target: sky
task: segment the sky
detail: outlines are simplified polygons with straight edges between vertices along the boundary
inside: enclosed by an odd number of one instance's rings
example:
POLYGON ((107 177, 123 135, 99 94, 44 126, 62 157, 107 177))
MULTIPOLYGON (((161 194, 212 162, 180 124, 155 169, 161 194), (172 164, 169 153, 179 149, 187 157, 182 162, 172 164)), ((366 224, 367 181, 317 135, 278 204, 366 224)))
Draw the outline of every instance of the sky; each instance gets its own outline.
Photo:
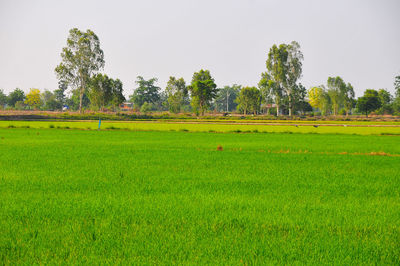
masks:
POLYGON ((131 95, 136 86, 135 81, 139 75, 147 79, 158 77, 158 86, 164 89, 170 76, 183 77, 189 84, 194 72, 208 68, 219 87, 235 84, 246 86, 256 86, 266 68, 265 64, 269 50, 273 44, 289 43, 294 40, 298 42, 304 55, 302 83, 308 88, 326 83, 329 76, 340 76, 355 87, 356 96, 361 96, 364 90, 385 88, 394 93, 394 77, 400 74, 400 0, 394 0, 152 0, 112 1, 98 0, 94 1, 74 0, 0 0, 0 88, 8 93, 18 87, 27 92, 32 88, 55 90, 58 84, 54 69, 61 61, 60 53, 65 46, 69 30, 75 27, 83 31, 91 28, 98 36, 105 55, 105 67, 102 72, 114 79, 118 78, 123 82, 125 96, 131 95))

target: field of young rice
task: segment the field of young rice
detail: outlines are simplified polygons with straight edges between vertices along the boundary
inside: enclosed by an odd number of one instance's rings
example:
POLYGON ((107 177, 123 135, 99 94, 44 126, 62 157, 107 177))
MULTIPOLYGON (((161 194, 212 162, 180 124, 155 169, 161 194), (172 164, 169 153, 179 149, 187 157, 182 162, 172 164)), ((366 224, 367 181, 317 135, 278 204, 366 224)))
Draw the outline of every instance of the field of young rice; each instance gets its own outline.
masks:
MULTIPOLYGON (((137 121, 129 122, 101 121, 101 129, 106 130, 120 130, 143 131, 177 131, 200 132, 218 132, 225 133, 234 132, 238 133, 242 132, 287 133, 302 133, 325 134, 346 134, 369 135, 400 135, 400 125, 394 125, 390 123, 384 124, 373 124, 358 125, 354 124, 328 125, 320 124, 322 125, 286 124, 262 124, 250 122, 250 124, 242 123, 203 122, 205 121, 195 122, 179 122, 175 121, 171 122, 159 121, 137 121)), ((0 121, 0 128, 32 128, 43 129, 47 128, 64 129, 98 129, 99 121, 0 121)))
MULTIPOLYGON (((400 136, 363 135, 359 132, 348 134, 294 134, 276 133, 228 134, 185 132, 179 131, 232 131, 238 128, 220 124, 206 129, 196 124, 103 123, 102 127, 113 126, 132 130, 70 130, 60 128, 97 128, 97 123, 65 122, 20 122, 9 121, 0 123, 0 248, 0 264, 145 264, 211 264, 215 265, 284 264, 387 264, 400 265, 400 136)), ((242 131, 273 131, 275 127, 247 127, 239 128, 242 131)), ((312 127, 308 130, 328 130, 336 127, 312 127)), ((400 132, 398 128, 389 128, 390 133, 400 132)), ((361 130, 377 130, 364 126, 361 130)), ((382 134, 381 130, 367 134, 382 134)), ((290 126, 292 131, 303 129, 290 126)), ((340 127, 345 131, 351 127, 340 127)))

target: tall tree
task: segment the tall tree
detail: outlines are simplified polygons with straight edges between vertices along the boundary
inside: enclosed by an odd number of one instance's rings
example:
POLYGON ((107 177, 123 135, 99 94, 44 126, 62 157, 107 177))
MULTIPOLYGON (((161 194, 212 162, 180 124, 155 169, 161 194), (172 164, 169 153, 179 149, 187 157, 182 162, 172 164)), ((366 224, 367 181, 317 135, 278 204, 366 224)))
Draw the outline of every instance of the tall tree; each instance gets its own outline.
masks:
POLYGON ((292 116, 297 101, 299 100, 303 101, 304 97, 299 98, 300 94, 305 96, 305 89, 302 85, 297 83, 300 78, 301 78, 302 74, 302 62, 304 57, 300 49, 300 45, 296 41, 292 41, 287 47, 288 54, 287 67, 287 83, 284 87, 288 96, 289 104, 289 116, 292 116))
POLYGON ((104 67, 104 54, 101 48, 99 39, 93 31, 89 30, 82 32, 76 28, 70 30, 67 42, 67 46, 63 48, 61 55, 62 61, 55 69, 58 79, 65 81, 71 86, 79 90, 79 111, 82 112, 82 103, 84 94, 91 77, 104 67))
POLYGON ((346 113, 346 115, 347 117, 349 113, 356 103, 355 98, 355 93, 353 87, 350 83, 346 83, 348 84, 344 87, 342 88, 344 89, 341 94, 342 96, 343 106, 346 113))
POLYGON ((400 98, 400 75, 398 76, 397 77, 396 75, 394 84, 395 90, 395 97, 400 98))
POLYGON ((400 75, 395 77, 394 87, 395 89, 395 97, 392 105, 395 112, 396 112, 400 113, 400 75))
MULTIPOLYGON (((259 83, 265 87, 268 83, 267 80, 272 80, 276 89, 282 90, 276 95, 283 95, 275 98, 275 100, 280 100, 282 96, 288 97, 288 104, 289 116, 292 116, 295 103, 295 97, 294 99, 295 90, 299 88, 297 83, 302 74, 302 62, 304 58, 299 44, 294 41, 289 44, 273 45, 268 54, 268 58, 266 62, 267 72, 266 74, 262 74, 262 79, 259 83)), ((279 107, 276 108, 279 114, 279 107)))
POLYGON ((135 104, 136 106, 141 107, 145 102, 153 104, 157 102, 160 97, 159 92, 162 89, 154 84, 159 80, 156 78, 152 78, 148 80, 145 80, 142 76, 138 76, 136 82, 135 82, 138 86, 134 91, 133 95, 131 95, 131 99, 135 104))
POLYGON ((195 72, 192 78, 191 85, 187 87, 191 93, 192 100, 191 103, 193 107, 196 112, 200 112, 203 116, 205 111, 209 108, 212 100, 215 99, 218 90, 213 78, 211 76, 209 70, 200 70, 199 72, 195 72))
POLYGON ((236 109, 237 105, 236 101, 235 101, 240 91, 241 87, 240 85, 235 84, 231 86, 225 86, 222 88, 218 89, 217 95, 216 98, 216 104, 218 111, 225 112, 230 112, 236 109))
POLYGON ((188 97, 188 90, 186 86, 185 80, 182 78, 177 79, 177 78, 171 76, 167 84, 166 89, 167 99, 169 111, 176 113, 180 113, 181 109, 188 97))
POLYGON ((41 104, 41 94, 39 89, 30 89, 30 92, 26 95, 26 99, 24 103, 35 109, 37 109, 41 104))
POLYGON ((378 92, 375 90, 366 90, 363 96, 358 98, 357 103, 357 107, 360 112, 364 113, 368 118, 368 114, 372 111, 375 111, 381 107, 381 103, 380 101, 378 92))
POLYGON ((346 85, 342 78, 338 76, 336 77, 329 77, 327 82, 328 92, 329 95, 332 102, 333 114, 336 115, 338 114, 339 108, 342 103, 343 95, 344 90, 345 92, 346 85))
POLYGON ((25 99, 25 94, 21 89, 17 88, 15 90, 11 92, 8 96, 8 105, 12 107, 15 107, 15 104, 18 102, 23 102, 25 99))
POLYGON ((247 112, 251 112, 255 115, 256 115, 260 108, 261 100, 261 94, 260 90, 255 87, 246 87, 242 88, 237 99, 238 105, 238 110, 242 110, 246 116, 247 112))

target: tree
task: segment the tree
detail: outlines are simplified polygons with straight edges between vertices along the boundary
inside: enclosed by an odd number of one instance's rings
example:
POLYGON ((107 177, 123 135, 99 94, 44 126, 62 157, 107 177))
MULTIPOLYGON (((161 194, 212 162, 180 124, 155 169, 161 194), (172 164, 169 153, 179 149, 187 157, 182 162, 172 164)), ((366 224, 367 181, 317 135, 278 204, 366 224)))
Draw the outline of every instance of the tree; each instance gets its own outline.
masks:
POLYGON ((103 110, 107 104, 111 101, 112 93, 112 82, 110 78, 106 75, 101 74, 97 74, 92 77, 89 83, 88 90, 88 96, 90 100, 92 106, 96 109, 98 109, 103 110))
POLYGON ((35 109, 37 109, 41 104, 41 94, 39 89, 30 89, 30 92, 26 95, 26 99, 24 103, 35 109))
POLYGON ((153 104, 157 102, 160 96, 159 94, 160 88, 154 84, 159 80, 156 78, 152 78, 148 80, 145 80, 142 76, 138 76, 136 81, 135 83, 139 86, 134 91, 133 95, 131 95, 131 98, 134 103, 139 107, 141 107, 145 102, 150 103, 148 104, 153 103, 153 104))
POLYGON ((248 111, 253 112, 255 116, 256 115, 260 108, 261 100, 261 94, 260 90, 255 87, 246 87, 242 88, 237 99, 238 106, 238 110, 242 110, 245 115, 246 115, 248 111))
POLYGON ((144 102, 141 107, 140 110, 140 112, 145 113, 146 113, 150 112, 153 108, 153 104, 146 102, 144 102))
POLYGON ((51 92, 52 91, 45 90, 41 95, 41 101, 43 106, 45 110, 54 110, 61 109, 63 104, 56 99, 56 94, 51 92))
POLYGON ((319 108, 317 109, 322 110, 323 94, 323 90, 322 86, 318 87, 311 87, 308 91, 308 96, 310 105, 314 108, 319 108))
POLYGON ((395 90, 395 96, 398 98, 400 98, 400 75, 398 76, 397 77, 396 75, 394 84, 395 90))
MULTIPOLYGON (((294 96, 296 88, 298 88, 297 81, 301 78, 302 72, 302 62, 304 58, 299 44, 294 41, 289 44, 274 45, 271 48, 268 54, 268 58, 266 62, 267 72, 262 74, 262 79, 259 83, 260 87, 264 87, 273 85, 275 90, 275 95, 280 95, 274 99, 280 101, 283 96, 288 97, 288 104, 289 116, 292 116, 295 100, 294 96), (268 84, 270 79, 272 84, 268 84)), ((279 115, 279 103, 277 103, 277 112, 279 115)))
POLYGON ((59 84, 59 88, 54 91, 54 95, 56 100, 58 103, 60 107, 61 110, 66 100, 66 96, 65 93, 68 87, 67 83, 65 81, 61 80, 57 83, 59 84))
POLYGON ((395 112, 399 112, 400 114, 400 75, 395 77, 394 88, 395 86, 395 97, 392 105, 395 112))
POLYGON ((181 110, 182 104, 183 106, 186 100, 187 102, 188 94, 188 90, 186 86, 186 84, 183 78, 177 79, 176 78, 171 76, 167 84, 166 89, 167 98, 168 106, 170 111, 175 113, 179 113, 181 110))
POLYGON ((210 106, 212 100, 216 97, 218 90, 213 78, 211 76, 209 70, 200 70, 199 72, 195 72, 192 78, 191 84, 188 88, 191 93, 192 100, 191 102, 192 106, 197 113, 200 111, 201 114, 204 115, 204 113, 210 106))
POLYGON ((287 85, 283 88, 285 88, 288 96, 289 102, 289 117, 294 113, 294 108, 298 100, 304 100, 304 97, 298 99, 299 95, 305 95, 305 88, 301 84, 297 84, 297 81, 301 78, 302 74, 302 62, 304 57, 300 49, 300 45, 297 42, 293 41, 287 47, 288 52, 287 69, 287 85))
POLYGON ((337 76, 338 77, 329 77, 327 83, 328 89, 328 93, 331 100, 334 115, 338 115, 339 108, 343 107, 347 115, 349 114, 350 110, 354 107, 355 103, 355 99, 354 98, 355 94, 352 85, 348 82, 347 85, 341 77, 337 76))
POLYGON ((9 94, 8 99, 8 105, 12 107, 15 107, 15 104, 18 102, 23 102, 25 99, 25 93, 21 90, 18 88, 17 88, 9 94))
POLYGON ((380 114, 389 114, 393 113, 393 108, 392 104, 393 102, 393 98, 389 91, 388 91, 385 89, 381 89, 378 91, 378 95, 381 103, 381 107, 379 111, 380 114))
POLYGON ((346 116, 349 116, 348 115, 351 110, 355 105, 355 93, 353 87, 350 83, 346 83, 348 84, 344 87, 342 93, 341 91, 343 106, 346 113, 346 116))
POLYGON ((374 111, 381 107, 381 104, 378 93, 376 90, 367 90, 364 92, 364 96, 358 98, 357 103, 357 108, 361 113, 365 113, 368 118, 368 114, 372 111, 374 111))
POLYGON ((338 76, 339 77, 329 77, 327 83, 328 89, 328 93, 332 103, 333 113, 336 116, 338 113, 342 98, 342 93, 345 89, 346 85, 342 78, 338 76))
POLYGON ((217 95, 216 98, 216 106, 218 110, 218 111, 225 112, 230 112, 236 109, 237 105, 236 101, 235 101, 240 91, 241 87, 240 85, 235 84, 231 86, 225 86, 222 88, 218 89, 217 95))
POLYGON ((310 105, 306 100, 307 91, 305 87, 300 83, 299 84, 295 84, 294 88, 292 91, 292 109, 293 113, 296 113, 296 111, 300 111, 303 114, 308 111, 312 111, 312 107, 310 105))
POLYGON ((328 115, 331 109, 331 100, 329 95, 324 86, 325 85, 322 85, 318 87, 314 87, 310 88, 308 92, 309 102, 312 107, 317 108, 321 111, 322 115, 328 115))
POLYGON ((260 89, 262 96, 262 101, 264 104, 268 104, 273 101, 275 102, 278 116, 280 113, 280 108, 281 100, 283 97, 283 91, 281 87, 278 82, 274 81, 273 77, 272 77, 269 73, 265 72, 261 74, 261 79, 258 85, 260 89))
POLYGON ((5 95, 2 89, 0 89, 0 107, 2 110, 7 103, 7 99, 8 101, 6 94, 5 95))
POLYGON ((123 94, 123 83, 118 79, 115 80, 111 79, 112 87, 112 92, 111 105, 112 105, 114 109, 121 104, 126 100, 124 95, 123 94))
POLYGON ((100 47, 100 42, 97 36, 93 31, 89 30, 82 32, 76 28, 74 28, 69 31, 69 36, 67 40, 67 46, 63 48, 61 55, 62 61, 55 69, 56 74, 59 80, 62 80, 66 82, 71 86, 79 90, 79 111, 82 112, 83 100, 84 95, 91 77, 94 74, 104 67, 104 54, 100 47))
POLYGON ((106 75, 104 74, 98 74, 93 76, 89 84, 88 94, 89 100, 90 98, 91 105, 97 109, 104 110, 104 108, 110 105, 115 109, 115 107, 120 105, 126 99, 123 95, 123 86, 122 82, 118 79, 114 80, 106 75))

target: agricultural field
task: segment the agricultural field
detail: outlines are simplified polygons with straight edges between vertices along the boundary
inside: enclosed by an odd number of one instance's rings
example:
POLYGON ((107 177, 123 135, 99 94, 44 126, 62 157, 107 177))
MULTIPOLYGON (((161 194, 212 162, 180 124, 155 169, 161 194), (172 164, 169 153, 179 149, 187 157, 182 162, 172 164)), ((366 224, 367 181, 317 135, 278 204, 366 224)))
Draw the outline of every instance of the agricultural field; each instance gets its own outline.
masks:
MULTIPOLYGON (((368 122, 363 124, 358 124, 361 122, 342 122, 342 124, 327 124, 320 121, 312 124, 308 123, 298 123, 294 124, 293 121, 286 122, 282 121, 271 123, 271 121, 257 122, 252 121, 248 122, 238 122, 240 121, 231 122, 203 121, 205 120, 180 122, 174 121, 101 121, 101 129, 106 130, 120 130, 143 131, 169 131, 204 132, 235 133, 248 133, 252 132, 269 133, 302 133, 325 134, 345 134, 368 135, 400 135, 400 123, 393 122, 375 123, 368 122)), ((80 129, 89 130, 98 129, 99 121, 0 121, 0 128, 27 128, 44 129, 48 128, 63 129, 80 129)))
MULTIPOLYGON (((400 136, 383 135, 257 133, 246 134, 197 132, 170 131, 166 129, 158 131, 112 130, 73 130, 71 125, 52 122, 8 122, 1 122, 0 141, 0 264, 7 264, 158 264, 215 264, 219 265, 262 264, 400 264, 400 136), (10 123, 19 128, 7 128, 10 123)), ((97 128, 97 123, 74 122, 75 128, 97 128)))

